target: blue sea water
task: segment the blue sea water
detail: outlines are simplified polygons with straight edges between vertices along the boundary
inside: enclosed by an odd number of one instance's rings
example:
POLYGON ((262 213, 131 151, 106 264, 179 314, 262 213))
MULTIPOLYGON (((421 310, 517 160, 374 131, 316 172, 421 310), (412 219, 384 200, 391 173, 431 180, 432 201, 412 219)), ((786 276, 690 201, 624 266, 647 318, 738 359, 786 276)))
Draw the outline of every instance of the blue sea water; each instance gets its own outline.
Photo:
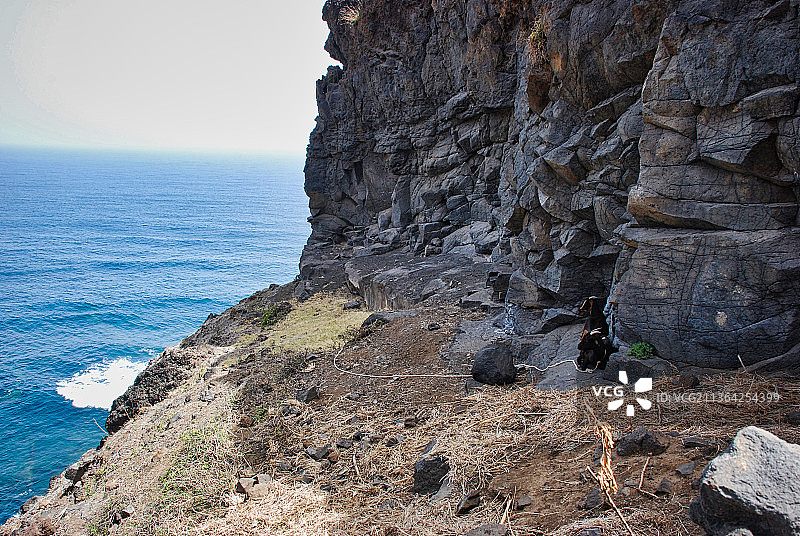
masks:
POLYGON ((286 283, 296 276, 299 256, 309 232, 307 202, 302 187, 302 159, 249 156, 218 156, 14 150, 0 148, 0 446, 0 522, 11 516, 28 497, 46 492, 49 479, 101 441, 108 407, 152 357, 197 329, 211 312, 217 313, 272 283, 286 283))

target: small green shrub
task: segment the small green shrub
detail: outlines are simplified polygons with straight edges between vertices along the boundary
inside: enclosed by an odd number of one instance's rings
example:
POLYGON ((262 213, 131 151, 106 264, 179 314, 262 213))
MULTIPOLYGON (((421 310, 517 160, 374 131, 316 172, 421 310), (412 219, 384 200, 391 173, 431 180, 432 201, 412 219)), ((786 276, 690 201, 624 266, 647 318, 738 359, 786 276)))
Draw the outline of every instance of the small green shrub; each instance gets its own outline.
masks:
POLYGON ((546 57, 546 48, 547 34, 550 28, 549 22, 546 16, 546 10, 543 9, 537 18, 533 23, 528 39, 529 39, 531 58, 533 64, 536 65, 545 61, 546 57))
POLYGON ((632 357, 636 359, 649 359, 654 357, 655 353, 655 348, 650 344, 646 342, 638 342, 633 344, 628 353, 632 357))
POLYGON ((280 320, 286 316, 291 309, 290 303, 285 302, 271 304, 261 315, 260 323, 261 327, 272 327, 280 320))

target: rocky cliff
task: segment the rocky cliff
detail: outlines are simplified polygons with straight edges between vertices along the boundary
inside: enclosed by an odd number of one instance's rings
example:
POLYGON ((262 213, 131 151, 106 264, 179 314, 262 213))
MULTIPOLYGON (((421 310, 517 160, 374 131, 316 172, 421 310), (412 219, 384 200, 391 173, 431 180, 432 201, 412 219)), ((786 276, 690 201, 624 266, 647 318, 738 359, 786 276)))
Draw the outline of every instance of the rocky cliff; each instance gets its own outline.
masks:
POLYGON ((505 0, 328 0, 322 13, 331 30, 326 48, 343 66, 330 68, 317 85, 319 116, 309 144, 305 171, 313 231, 301 265, 304 279, 320 276, 321 258, 334 246, 360 257, 395 250, 420 257, 459 256, 489 265, 489 284, 496 300, 504 300, 508 328, 523 337, 559 324, 543 320, 570 316, 581 299, 591 294, 605 297, 618 343, 648 342, 675 364, 725 368, 747 365, 782 367, 800 364, 800 110, 798 106, 800 63, 799 1, 556 0, 552 3, 505 0))

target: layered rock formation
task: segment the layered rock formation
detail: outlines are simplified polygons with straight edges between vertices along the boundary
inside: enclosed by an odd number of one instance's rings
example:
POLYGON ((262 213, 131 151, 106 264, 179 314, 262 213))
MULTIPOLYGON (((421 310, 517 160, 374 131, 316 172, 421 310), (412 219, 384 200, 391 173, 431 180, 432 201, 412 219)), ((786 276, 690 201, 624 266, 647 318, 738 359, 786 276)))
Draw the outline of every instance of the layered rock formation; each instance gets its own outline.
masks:
MULTIPOLYGON (((763 362, 775 368, 800 364, 800 131, 799 93, 800 29, 797 1, 558 0, 548 5, 510 0, 329 0, 322 11, 331 31, 326 48, 343 66, 330 68, 317 87, 319 117, 310 142, 305 172, 313 231, 300 268, 315 267, 334 243, 363 255, 401 249, 418 256, 455 255, 495 264, 489 270, 495 298, 504 298, 510 327, 521 336, 540 331, 550 317, 567 314, 589 294, 607 297, 618 343, 651 342, 661 356, 679 364, 726 368, 763 362)), ((304 278, 320 273, 304 268, 304 278)))

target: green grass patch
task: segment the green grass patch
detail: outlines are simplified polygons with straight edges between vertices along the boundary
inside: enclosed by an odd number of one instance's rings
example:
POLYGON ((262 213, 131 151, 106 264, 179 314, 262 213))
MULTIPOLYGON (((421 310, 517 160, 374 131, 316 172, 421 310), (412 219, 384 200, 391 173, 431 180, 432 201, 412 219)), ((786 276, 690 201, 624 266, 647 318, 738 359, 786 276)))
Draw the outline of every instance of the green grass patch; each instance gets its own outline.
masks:
POLYGON ((644 360, 653 358, 655 355, 655 348, 650 344, 646 342, 638 342, 633 344, 628 353, 628 355, 636 359, 640 359, 644 360))

